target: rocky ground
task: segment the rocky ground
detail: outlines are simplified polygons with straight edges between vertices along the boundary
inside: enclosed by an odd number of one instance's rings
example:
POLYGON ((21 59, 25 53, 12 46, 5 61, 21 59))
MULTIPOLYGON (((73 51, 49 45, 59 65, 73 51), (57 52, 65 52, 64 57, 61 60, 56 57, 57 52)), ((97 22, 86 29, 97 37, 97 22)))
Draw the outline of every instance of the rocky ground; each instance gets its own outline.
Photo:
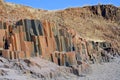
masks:
POLYGON ((20 60, 14 60, 10 61, 1 57, 0 58, 0 80, 75 80, 78 78, 75 75, 71 74, 68 72, 67 73, 67 69, 66 67, 66 71, 62 71, 60 67, 57 65, 49 61, 44 60, 40 58, 35 58, 20 60))
POLYGON ((120 78, 120 58, 116 58, 110 62, 106 63, 96 64, 91 64, 91 67, 92 71, 88 74, 81 74, 79 77, 74 75, 70 73, 69 72, 69 68, 62 67, 60 67, 57 65, 48 61, 44 60, 40 58, 31 58, 30 60, 26 59, 24 60, 20 60, 14 61, 16 60, 10 61, 1 57, 0 58, 0 80, 119 80, 120 78), (64 68, 64 70, 62 69, 64 68))
POLYGON ((77 80, 120 80, 120 58, 116 58, 115 60, 114 58, 114 61, 108 63, 96 64, 91 65, 92 69, 92 73, 89 74, 84 77, 81 77, 77 80))

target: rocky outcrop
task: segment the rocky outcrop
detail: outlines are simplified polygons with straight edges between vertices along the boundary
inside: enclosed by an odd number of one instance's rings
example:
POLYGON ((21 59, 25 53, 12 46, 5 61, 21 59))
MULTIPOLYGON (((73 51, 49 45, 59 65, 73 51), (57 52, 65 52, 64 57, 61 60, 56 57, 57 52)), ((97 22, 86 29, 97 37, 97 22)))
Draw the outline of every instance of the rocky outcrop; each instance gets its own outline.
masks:
MULTIPOLYGON (((15 63, 16 68, 28 70, 34 77, 41 78, 47 78, 47 79, 52 76, 56 77, 52 74, 56 74, 60 75, 58 73, 44 72, 42 72, 47 74, 43 75, 42 75, 38 73, 34 70, 30 71, 31 70, 31 64, 33 68, 34 66, 41 69, 41 65, 38 64, 40 63, 34 63, 36 62, 29 59, 32 57, 39 57, 53 62, 61 66, 66 66, 70 68, 65 71, 75 74, 79 76, 82 72, 89 72, 89 64, 95 63, 108 62, 115 56, 119 56, 120 55, 119 46, 120 48, 119 39, 120 41, 119 32, 120 34, 119 22, 116 21, 119 20, 119 8, 116 7, 111 5, 106 5, 88 6, 81 8, 69 8, 64 10, 56 11, 49 11, 45 10, 33 9, 32 8, 14 4, 1 2, 1 4, 0 8, 5 8, 5 10, 1 10, 0 33, 1 31, 0 38, 0 55, 9 60, 24 59, 26 59, 19 64, 15 63), (25 65, 21 64, 25 62, 25 65), (24 68, 23 66, 28 66, 24 68)), ((0 72, 4 74, 4 70, 0 72)), ((6 65, 6 67, 10 67, 8 66, 6 65)))
POLYGON ((109 19, 113 21, 118 21, 120 18, 119 13, 120 15, 120 9, 119 8, 112 5, 101 5, 99 4, 95 6, 88 6, 83 8, 89 8, 90 11, 95 15, 101 16, 105 18, 105 19, 109 19))
POLYGON ((4 3, 5 7, 4 7, 5 9, 2 8, 3 7, 3 4, 1 7, 2 9, 1 12, 1 19, 8 23, 14 23, 15 25, 16 21, 18 21, 22 19, 31 19, 48 20, 53 22, 57 25, 61 27, 68 27, 72 28, 79 33, 80 36, 86 39, 93 40, 103 40, 101 41, 105 40, 113 44, 115 48, 119 49, 120 45, 119 43, 120 37, 119 18, 120 8, 116 7, 112 5, 102 5, 88 6, 80 8, 81 7, 73 8, 68 8, 64 10, 54 11, 50 11, 38 9, 34 9, 30 7, 27 7, 22 5, 18 5, 10 3, 4 3))
MULTIPOLYGON (((45 21, 33 20, 28 19, 24 19, 19 21, 15 24, 13 25, 11 25, 1 21, 0 30, 3 34, 0 35, 0 48, 1 56, 9 60, 26 59, 23 61, 27 64, 26 65, 30 66, 35 64, 36 65, 40 68, 41 67, 37 64, 28 60, 32 57, 39 57, 53 62, 59 65, 60 66, 66 66, 70 68, 69 72, 75 74, 79 76, 81 73, 85 72, 85 73, 89 72, 89 66, 91 63, 95 64, 93 63, 109 62, 115 56, 119 56, 119 50, 115 51, 114 47, 111 44, 104 41, 101 42, 89 41, 81 37, 77 32, 70 28, 59 27, 57 26, 53 23, 46 20, 45 21)), ((15 65, 21 69, 24 69, 20 63, 20 65, 16 63, 15 65)), ((37 73, 31 72, 32 73, 36 74, 37 73)), ((40 75, 39 75, 37 76, 42 76, 40 75)))

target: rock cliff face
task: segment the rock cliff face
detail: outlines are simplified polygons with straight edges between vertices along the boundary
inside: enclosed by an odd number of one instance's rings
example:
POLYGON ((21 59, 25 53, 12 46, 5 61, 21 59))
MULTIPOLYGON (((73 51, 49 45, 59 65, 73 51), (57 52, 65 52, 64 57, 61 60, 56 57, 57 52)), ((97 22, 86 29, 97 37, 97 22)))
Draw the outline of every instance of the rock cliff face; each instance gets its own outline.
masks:
POLYGON ((57 22, 57 24, 64 27, 64 26, 72 28, 77 31, 78 31, 81 36, 87 39, 100 40, 105 40, 112 43, 115 47, 119 49, 120 45, 119 43, 120 37, 120 28, 119 24, 120 25, 119 21, 120 17, 119 18, 120 10, 120 9, 112 5, 97 5, 95 6, 88 6, 81 8, 69 8, 64 10, 58 11, 55 12, 55 14, 51 13, 42 15, 41 19, 42 18, 49 19, 57 22))
POLYGON ((118 20, 119 18, 119 13, 120 15, 119 8, 116 7, 112 5, 98 5, 94 6, 87 6, 83 8, 87 8, 93 13, 91 14, 96 15, 104 17, 105 19, 118 20))
MULTIPOLYGON (((112 5, 105 5, 87 6, 80 8, 81 7, 75 8, 69 8, 64 10, 54 11, 43 10, 30 8, 25 6, 8 3, 3 2, 5 1, 0 1, 0 32, 3 34, 0 34, 0 55, 5 58, 11 61, 13 60, 22 59, 24 60, 21 64, 24 62, 28 63, 25 65, 20 65, 23 66, 23 67, 27 65, 27 68, 30 72, 30 65, 35 65, 35 67, 39 67, 40 71, 41 71, 39 63, 33 63, 36 61, 31 62, 31 57, 39 57, 53 62, 61 66, 65 66, 69 67, 69 68, 68 72, 71 73, 78 75, 78 76, 85 71, 88 72, 89 66, 89 64, 95 63, 108 62, 115 56, 119 56, 120 54, 120 22, 120 18, 119 13, 120 15, 120 10, 119 8, 112 5)), ((37 74, 37 71, 32 70, 34 71, 30 73, 36 75, 33 77, 44 77, 41 75, 37 74)), ((51 73, 48 73, 48 77, 53 76, 51 73)), ((67 70, 68 68, 63 68, 60 70, 67 70)), ((57 76, 59 75, 58 73, 57 76)))
MULTIPOLYGON (((50 21, 54 22, 59 26, 65 27, 72 28, 78 32, 81 36, 87 39, 98 40, 105 40, 111 42, 115 47, 119 49, 120 47, 119 41, 120 39, 120 26, 119 28, 120 22, 120 8, 112 5, 101 5, 91 6, 87 6, 80 8, 81 7, 75 8, 69 8, 64 10, 54 11, 49 11, 45 10, 35 9, 28 7, 25 6, 8 3, 4 3, 4 8, 6 9, 1 9, 1 19, 5 21, 14 23, 19 20, 22 19, 26 19, 24 18, 31 19, 35 19, 46 20, 46 19, 50 21)), ((2 3, 0 4, 3 4, 3 0, 2 3)), ((0 6, 3 7, 3 5, 0 6)))

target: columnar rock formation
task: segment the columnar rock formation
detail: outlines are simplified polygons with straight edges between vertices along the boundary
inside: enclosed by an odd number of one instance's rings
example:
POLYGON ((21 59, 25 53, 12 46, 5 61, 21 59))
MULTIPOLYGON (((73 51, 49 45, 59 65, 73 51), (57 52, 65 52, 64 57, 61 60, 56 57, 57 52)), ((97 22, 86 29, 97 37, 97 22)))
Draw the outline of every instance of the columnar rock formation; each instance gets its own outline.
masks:
POLYGON ((120 12, 120 8, 112 5, 103 5, 87 6, 80 8, 82 7, 72 8, 68 8, 64 10, 52 11, 37 9, 33 9, 35 8, 28 7, 21 5, 19 5, 11 3, 7 3, 2 1, 0 7, 0 19, 6 21, 4 22, 12 23, 16 23, 16 21, 23 19, 33 19, 46 20, 53 21, 59 26, 65 27, 64 26, 72 28, 76 31, 79 32, 80 35, 86 39, 95 40, 104 40, 110 42, 115 48, 119 49, 120 45, 119 46, 120 39, 119 35, 120 31, 119 24, 120 23, 119 21, 120 15, 119 17, 120 12))
POLYGON ((112 57, 107 55, 109 54, 114 55, 118 54, 116 50, 115 52, 111 44, 106 42, 100 42, 88 41, 82 38, 72 29, 59 28, 53 23, 46 20, 44 21, 34 20, 25 19, 18 21, 16 24, 12 25, 10 25, 2 21, 1 20, 0 31, 3 34, 0 34, 0 50, 1 56, 3 56, 5 58, 14 60, 15 59, 28 59, 31 57, 40 57, 51 61, 61 66, 66 66, 71 67, 73 68, 73 72, 76 74, 74 71, 76 71, 78 65, 79 69, 82 65, 82 71, 83 71, 89 67, 89 63, 99 63, 103 61, 108 62, 112 57))
POLYGON ((116 43, 118 43, 120 38, 119 35, 120 30, 118 26, 119 22, 114 23, 113 21, 119 20, 119 15, 116 13, 119 12, 119 8, 113 7, 115 6, 105 5, 101 5, 88 7, 78 8, 71 8, 59 11, 50 11, 35 9, 29 8, 31 7, 26 7, 9 3, 5 3, 2 1, 0 1, 0 14, 1 12, 0 19, 0 33, 1 31, 0 38, 0 55, 7 59, 13 60, 16 59, 28 59, 31 57, 40 57, 51 61, 61 66, 67 66, 72 68, 73 73, 78 74, 79 76, 79 72, 84 71, 88 68, 90 63, 99 63, 103 61, 105 62, 109 62, 112 57, 116 55, 120 55, 119 50, 119 44, 116 43), (115 13, 111 12, 115 11, 115 13), (95 21, 98 20, 99 22, 95 21), (95 40, 98 39, 99 41, 95 40), (97 19, 99 18, 100 20, 97 19), (78 72, 75 71, 77 70, 78 72))

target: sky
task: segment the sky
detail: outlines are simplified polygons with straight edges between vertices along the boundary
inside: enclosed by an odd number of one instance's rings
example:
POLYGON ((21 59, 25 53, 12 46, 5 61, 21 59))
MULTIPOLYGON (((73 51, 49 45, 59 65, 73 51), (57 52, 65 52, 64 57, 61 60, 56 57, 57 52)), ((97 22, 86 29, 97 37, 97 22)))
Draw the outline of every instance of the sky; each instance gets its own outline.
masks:
POLYGON ((5 0, 6 2, 10 2, 24 5, 34 7, 32 8, 36 8, 48 10, 55 10, 64 9, 70 7, 79 7, 91 5, 97 5, 98 3, 103 4, 112 4, 116 6, 120 6, 120 0, 5 0))

